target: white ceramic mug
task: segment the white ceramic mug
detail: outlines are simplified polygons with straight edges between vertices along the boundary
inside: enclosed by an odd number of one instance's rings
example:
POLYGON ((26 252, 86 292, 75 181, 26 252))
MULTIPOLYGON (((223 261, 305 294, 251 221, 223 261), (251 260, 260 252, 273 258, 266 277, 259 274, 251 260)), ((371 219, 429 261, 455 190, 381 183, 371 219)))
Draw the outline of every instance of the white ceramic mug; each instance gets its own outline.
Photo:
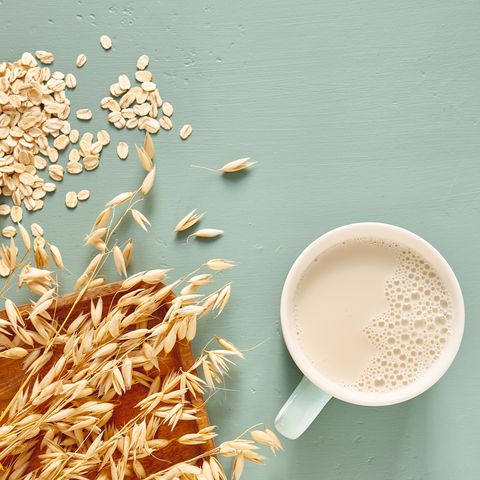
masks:
POLYGON ((293 265, 286 279, 281 298, 281 320, 283 335, 288 349, 293 359, 305 376, 280 411, 275 421, 276 428, 285 437, 293 439, 298 438, 309 426, 330 399, 334 397, 353 404, 369 406, 379 406, 395 404, 408 400, 422 393, 438 381, 447 370, 453 361, 460 346, 464 328, 464 302, 459 284, 453 271, 447 262, 435 248, 416 234, 396 226, 380 223, 357 223, 337 228, 323 235, 313 242, 302 252, 293 265), (412 383, 393 391, 379 392, 357 391, 332 381, 311 363, 300 346, 292 313, 295 291, 303 274, 308 267, 322 252, 344 240, 367 237, 392 241, 408 247, 425 258, 437 271, 451 295, 452 303, 452 331, 448 342, 439 357, 425 373, 412 383))

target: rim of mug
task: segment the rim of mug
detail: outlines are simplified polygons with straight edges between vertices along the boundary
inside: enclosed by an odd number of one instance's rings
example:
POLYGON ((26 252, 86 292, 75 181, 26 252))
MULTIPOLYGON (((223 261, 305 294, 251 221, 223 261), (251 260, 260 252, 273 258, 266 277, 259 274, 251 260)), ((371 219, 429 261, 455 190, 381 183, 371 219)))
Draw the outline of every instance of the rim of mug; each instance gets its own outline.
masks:
POLYGON ((283 336, 290 354, 296 364, 307 378, 319 388, 334 397, 353 404, 369 406, 379 406, 390 405, 406 401, 419 395, 435 384, 445 373, 452 363, 459 349, 463 335, 465 319, 465 313, 463 297, 459 283, 450 265, 435 247, 418 235, 404 228, 389 224, 376 222, 359 222, 338 227, 323 234, 307 246, 296 259, 286 278, 281 297, 281 321, 283 336), (357 391, 333 381, 326 376, 311 363, 299 344, 292 313, 293 309, 293 295, 304 272, 319 254, 336 244, 356 238, 372 238, 391 241, 410 248, 423 257, 433 265, 444 282, 452 298, 452 318, 453 326, 447 345, 431 367, 415 381, 396 390, 384 392, 369 392, 357 391))

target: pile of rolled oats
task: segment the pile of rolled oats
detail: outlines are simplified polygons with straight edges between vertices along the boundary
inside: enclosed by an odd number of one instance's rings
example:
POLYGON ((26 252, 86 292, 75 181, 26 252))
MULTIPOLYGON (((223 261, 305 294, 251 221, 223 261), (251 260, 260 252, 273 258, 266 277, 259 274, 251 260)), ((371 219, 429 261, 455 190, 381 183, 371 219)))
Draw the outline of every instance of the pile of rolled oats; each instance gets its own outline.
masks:
MULTIPOLYGON (((46 195, 56 190, 56 182, 62 181, 65 173, 76 175, 84 171, 96 170, 100 163, 102 149, 110 143, 110 135, 105 129, 95 133, 87 131, 81 134, 77 129, 72 128, 68 120, 71 109, 71 103, 67 95, 68 90, 76 88, 77 80, 73 74, 54 71, 48 66, 55 60, 52 53, 38 50, 33 54, 25 52, 18 61, 0 63, 0 191, 2 197, 11 197, 7 203, 0 198, 0 215, 10 216, 13 223, 21 223, 24 209, 35 212, 43 207, 46 195), (62 166, 60 153, 66 151, 67 160, 62 166), (45 170, 44 176, 38 174, 45 170)), ((148 71, 149 57, 144 54, 138 58, 135 79, 138 84, 133 86, 127 75, 123 74, 118 77, 118 81, 110 86, 111 96, 103 98, 99 103, 102 108, 109 110, 108 121, 117 128, 137 129, 156 134, 160 129, 171 130, 173 110, 172 104, 163 101, 156 85, 152 80, 152 73, 148 71)), ((83 106, 74 112, 78 120, 87 121, 93 117, 91 109, 83 106)), ((121 141, 116 149, 120 158, 125 159, 128 154, 128 145, 121 141)), ((185 140, 191 134, 191 125, 185 125, 180 132, 180 139, 185 140)), ((88 59, 85 54, 80 54, 75 61, 77 68, 82 68, 88 59)), ((101 45, 108 50, 112 45, 109 37, 101 36, 101 45)), ((69 192, 67 206, 75 209, 74 192, 69 192)), ((6 233, 16 227, 8 226, 6 233)))

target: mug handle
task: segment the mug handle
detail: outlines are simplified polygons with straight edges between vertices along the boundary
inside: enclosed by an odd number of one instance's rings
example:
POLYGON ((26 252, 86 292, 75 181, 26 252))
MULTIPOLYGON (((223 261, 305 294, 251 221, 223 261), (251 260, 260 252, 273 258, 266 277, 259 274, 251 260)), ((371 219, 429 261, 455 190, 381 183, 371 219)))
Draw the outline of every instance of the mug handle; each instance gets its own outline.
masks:
POLYGON ((291 439, 295 439, 305 432, 305 431, 332 397, 318 388, 305 377, 301 381, 279 412, 275 420, 275 428, 285 437, 291 439))

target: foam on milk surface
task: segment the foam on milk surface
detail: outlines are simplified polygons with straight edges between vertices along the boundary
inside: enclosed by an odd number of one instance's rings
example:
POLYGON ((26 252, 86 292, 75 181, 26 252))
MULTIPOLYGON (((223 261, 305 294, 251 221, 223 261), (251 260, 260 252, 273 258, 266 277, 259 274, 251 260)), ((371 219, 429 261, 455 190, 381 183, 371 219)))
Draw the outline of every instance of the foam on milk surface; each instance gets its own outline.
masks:
POLYGON ((322 253, 304 274, 296 291, 294 316, 300 343, 311 362, 332 380, 358 390, 367 391, 383 391, 394 390, 413 382, 433 364, 447 343, 451 328, 451 301, 449 293, 436 271, 427 261, 411 250, 403 246, 381 240, 362 238, 341 243, 322 253))

